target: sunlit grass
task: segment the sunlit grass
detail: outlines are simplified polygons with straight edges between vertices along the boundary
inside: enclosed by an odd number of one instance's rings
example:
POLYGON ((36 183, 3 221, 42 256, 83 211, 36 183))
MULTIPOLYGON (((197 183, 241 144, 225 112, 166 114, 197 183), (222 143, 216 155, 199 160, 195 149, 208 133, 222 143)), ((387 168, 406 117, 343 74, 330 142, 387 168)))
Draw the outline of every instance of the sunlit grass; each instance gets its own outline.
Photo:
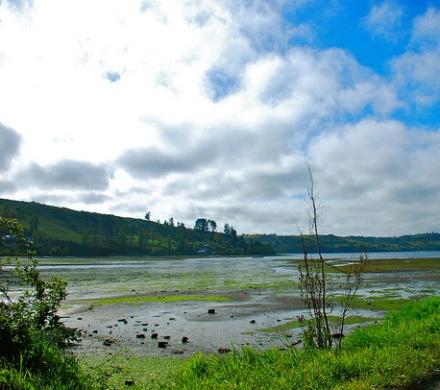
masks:
MULTIPOLYGON (((294 329, 306 327, 308 323, 307 320, 303 321, 297 320, 289 321, 283 324, 271 327, 260 329, 261 332, 268 333, 278 333, 285 332, 289 330, 294 329)), ((360 316, 350 316, 345 319, 345 324, 348 325, 358 324, 373 321, 378 319, 376 318, 360 316)), ((329 316, 330 322, 337 323, 340 317, 333 316, 329 316)))

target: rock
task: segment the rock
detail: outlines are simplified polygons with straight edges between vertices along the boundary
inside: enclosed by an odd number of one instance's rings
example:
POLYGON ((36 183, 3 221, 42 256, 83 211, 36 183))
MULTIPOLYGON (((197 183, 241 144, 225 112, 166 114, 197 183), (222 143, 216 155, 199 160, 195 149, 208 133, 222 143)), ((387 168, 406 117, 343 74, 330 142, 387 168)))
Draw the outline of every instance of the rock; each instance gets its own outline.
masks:
POLYGON ((143 331, 147 331, 148 329, 146 326, 144 329, 143 327, 143 331))
POLYGON ((158 337, 158 333, 153 333, 151 336, 152 339, 157 339, 158 337))
POLYGON ((133 380, 125 380, 124 385, 127 386, 133 386, 135 385, 135 381, 133 380))
POLYGON ((181 340, 182 343, 187 343, 189 340, 190 339, 186 336, 183 336, 181 340))
POLYGON ((163 338, 166 340, 170 340, 170 336, 164 336, 163 338))
POLYGON ((82 317, 78 317, 77 320, 82 320, 82 317))
POLYGON ((103 345, 106 346, 111 346, 115 341, 114 339, 110 338, 105 338, 103 342, 103 345))
POLYGON ((92 333, 97 334, 98 333, 98 329, 97 331, 96 329, 92 331, 92 333))
POLYGON ((179 349, 175 350, 174 351, 173 349, 172 354, 176 355, 180 355, 184 353, 184 351, 179 349))
POLYGON ((145 334, 137 334, 136 337, 138 339, 145 339, 146 335, 145 337, 145 334))
POLYGON ((172 321, 177 320, 173 317, 170 317, 169 320, 172 321))
POLYGON ((119 319, 116 321, 126 324, 129 322, 124 318, 123 319, 119 319))
POLYGON ((105 327, 109 329, 113 328, 113 326, 111 325, 108 326, 105 327))
POLYGON ((218 349, 218 352, 221 354, 223 354, 231 352, 232 351, 228 348, 226 348, 222 347, 218 349))
POLYGON ((230 315, 230 318, 234 318, 234 315, 230 315))
POLYGON ((208 314, 216 314, 216 313, 215 309, 208 309, 208 314))
POLYGON ((255 324, 256 322, 256 320, 251 320, 250 322, 251 324, 255 324))
POLYGON ((166 341, 159 341, 158 343, 158 347, 161 348, 166 348, 168 346, 168 342, 166 341))
POLYGON ((145 322, 141 323, 141 325, 145 327, 149 325, 148 322, 145 322))

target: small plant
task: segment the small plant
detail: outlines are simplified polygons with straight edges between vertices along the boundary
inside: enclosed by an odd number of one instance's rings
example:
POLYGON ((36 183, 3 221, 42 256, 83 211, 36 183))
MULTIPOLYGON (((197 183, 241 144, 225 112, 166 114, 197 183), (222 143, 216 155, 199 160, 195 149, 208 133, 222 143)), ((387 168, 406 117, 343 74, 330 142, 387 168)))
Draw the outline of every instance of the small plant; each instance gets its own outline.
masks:
POLYGON ((330 348, 334 343, 341 348, 346 316, 362 282, 362 273, 365 268, 366 255, 361 255, 358 262, 355 262, 349 271, 333 266, 325 261, 322 253, 318 227, 318 212, 319 208, 311 166, 307 164, 310 185, 307 189, 310 211, 309 210, 310 233, 306 236, 298 229, 304 256, 304 263, 299 267, 301 295, 306 307, 310 310, 310 319, 303 335, 307 344, 320 348, 330 348), (328 294, 327 267, 332 267, 344 276, 342 286, 343 294, 341 301, 341 313, 335 325, 331 325, 329 319, 329 311, 331 307, 328 300, 328 294), (310 244, 315 247, 318 259, 310 259, 308 249, 310 244))

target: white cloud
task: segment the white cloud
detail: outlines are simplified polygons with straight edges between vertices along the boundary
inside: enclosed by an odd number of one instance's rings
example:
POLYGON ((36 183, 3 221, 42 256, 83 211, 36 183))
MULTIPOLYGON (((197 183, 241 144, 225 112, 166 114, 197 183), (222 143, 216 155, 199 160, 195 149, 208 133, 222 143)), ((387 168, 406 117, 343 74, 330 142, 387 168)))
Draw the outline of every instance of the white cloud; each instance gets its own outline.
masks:
MULTIPOLYGON (((202 216, 233 224, 242 231, 291 232, 293 221, 305 208, 303 197, 306 184, 304 155, 310 154, 330 210, 325 228, 334 233, 396 233, 383 221, 392 218, 404 232, 422 231, 433 224, 409 226, 405 214, 372 212, 380 204, 388 210, 409 205, 416 211, 414 183, 421 184, 418 188, 436 191, 437 183, 418 182, 415 173, 405 181, 405 168, 427 170, 431 152, 424 162, 420 141, 429 137, 424 133, 412 132, 399 123, 385 121, 402 103, 396 95, 395 85, 359 64, 349 52, 337 48, 317 50, 287 45, 289 40, 301 31, 300 27, 286 25, 279 12, 286 2, 230 1, 201 0, 197 1, 100 2, 35 0, 33 6, 20 13, 10 7, 0 7, 0 120, 19 130, 23 139, 21 155, 9 172, 0 178, 5 185, 20 176, 14 198, 37 199, 78 208, 141 217, 150 209, 154 219, 174 217, 191 225, 193 220, 202 216), (383 189, 376 182, 390 179, 393 175, 399 180, 383 189), (416 145, 407 156, 403 152, 411 139, 416 145), (395 200, 391 195, 400 191, 406 203, 395 200), (353 197, 347 212, 346 193, 357 195, 353 197), (366 111, 376 120, 362 121, 366 111), (360 210, 362 218, 353 220, 355 210, 360 210), (373 226, 368 217, 370 211, 375 218, 373 226), (348 119, 355 124, 345 126, 348 119)), ((425 34, 422 27, 415 27, 414 36, 425 34)), ((430 145, 438 145, 438 139, 433 135, 430 145)))
POLYGON ((415 19, 411 34, 411 44, 406 52, 392 61, 392 68, 396 85, 402 92, 402 94, 407 96, 407 100, 418 106, 432 105, 440 100, 440 81, 438 75, 440 71, 440 12, 437 8, 429 8, 425 13, 415 19))
POLYGON ((403 30, 401 29, 402 25, 403 8, 399 3, 392 1, 386 1, 372 6, 368 15, 363 20, 363 25, 373 36, 380 37, 391 42, 395 42, 402 38, 403 30))

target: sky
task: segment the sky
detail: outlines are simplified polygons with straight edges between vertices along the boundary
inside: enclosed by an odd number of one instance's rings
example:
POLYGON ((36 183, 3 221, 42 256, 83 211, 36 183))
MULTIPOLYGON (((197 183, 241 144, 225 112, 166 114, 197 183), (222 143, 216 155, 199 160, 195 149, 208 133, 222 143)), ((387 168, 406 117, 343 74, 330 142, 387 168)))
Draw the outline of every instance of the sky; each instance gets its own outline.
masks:
POLYGON ((200 216, 233 225, 240 233, 296 234, 298 226, 307 232, 307 163, 311 166, 319 202, 320 232, 342 235, 398 235, 440 231, 440 1, 354 0, 96 0, 0 0, 0 197, 140 218, 150 211, 152 220, 173 218, 191 228, 200 216))

